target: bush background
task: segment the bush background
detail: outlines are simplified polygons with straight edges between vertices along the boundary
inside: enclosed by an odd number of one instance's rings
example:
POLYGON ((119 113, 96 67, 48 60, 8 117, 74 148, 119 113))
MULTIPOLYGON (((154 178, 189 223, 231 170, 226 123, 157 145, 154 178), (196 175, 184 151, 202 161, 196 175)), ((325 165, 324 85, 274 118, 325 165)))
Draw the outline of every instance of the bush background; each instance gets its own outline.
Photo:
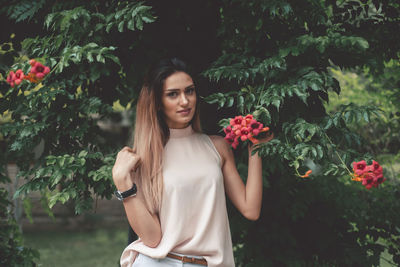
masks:
MULTIPOLYGON (((130 140, 135 105, 145 69, 151 62, 164 57, 177 56, 187 61, 202 95, 202 124, 206 133, 217 133, 228 117, 252 112, 275 132, 275 140, 258 148, 264 160, 264 193, 262 215, 257 222, 246 221, 229 205, 229 212, 237 266, 378 266, 383 258, 386 263, 395 265, 400 263, 400 246, 398 169, 399 45, 399 3, 393 0, 371 1, 168 1, 102 1, 54 3, 46 0, 34 1, 1 1, 2 24, 6 30, 2 32, 0 101, 2 149, 0 169, 2 184, 9 182, 5 166, 14 161, 20 169, 17 178, 25 181, 15 195, 23 201, 27 217, 31 213, 28 196, 32 192, 40 192, 44 209, 50 214, 53 205, 72 203, 77 214, 93 209, 95 197, 110 199, 114 190, 110 173, 117 151, 130 140), (367 191, 359 184, 351 181, 346 168, 351 168, 351 161, 379 159, 384 164, 386 183, 377 189, 367 191), (12 89, 4 80, 9 70, 21 68, 27 71, 27 61, 33 57, 50 66, 53 72, 39 84, 24 84, 12 89), (310 179, 302 179, 297 176, 310 168, 314 171, 310 179), (335 94, 344 96, 335 102, 335 94)), ((13 238, 19 231, 10 208, 6 192, 2 191, 2 217, 7 231, 2 231, 2 264, 13 266, 35 262, 35 254, 28 249, 21 249, 21 239, 13 238)), ((239 149, 235 154, 241 176, 246 177, 246 155, 239 149)))

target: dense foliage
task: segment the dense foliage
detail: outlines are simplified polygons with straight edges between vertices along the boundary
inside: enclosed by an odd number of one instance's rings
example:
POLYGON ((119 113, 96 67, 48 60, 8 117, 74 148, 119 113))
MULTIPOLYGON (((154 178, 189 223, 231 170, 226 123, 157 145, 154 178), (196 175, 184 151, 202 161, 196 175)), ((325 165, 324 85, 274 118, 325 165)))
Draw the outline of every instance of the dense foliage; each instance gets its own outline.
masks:
POLYGON ((129 92, 125 84, 121 82, 123 74, 119 58, 115 55, 116 43, 112 43, 113 35, 128 30, 143 29, 143 24, 154 21, 154 16, 149 12, 150 7, 137 3, 130 3, 103 7, 110 10, 110 14, 98 13, 94 5, 86 7, 81 6, 65 11, 62 6, 47 15, 44 22, 47 31, 40 36, 24 39, 22 43, 22 51, 27 56, 47 62, 53 73, 44 79, 38 87, 36 83, 22 83, 18 88, 4 87, 1 111, 12 111, 12 121, 2 125, 2 132, 10 145, 8 152, 13 155, 23 151, 24 157, 15 157, 19 160, 29 164, 34 147, 43 142, 43 152, 33 167, 23 166, 20 175, 31 178, 30 182, 21 187, 17 194, 28 193, 33 190, 50 190, 54 192, 49 198, 50 208, 58 201, 64 203, 71 198, 75 201, 77 214, 91 208, 92 195, 90 190, 93 189, 99 196, 111 198, 112 188, 110 168, 100 168, 105 164, 112 164, 113 154, 105 155, 114 147, 96 123, 113 113, 112 103, 120 98, 124 104, 133 98, 134 92, 129 92), (59 193, 54 189, 59 186, 59 193))
MULTIPOLYGON (((39 258, 38 252, 32 249, 25 247, 23 243, 22 235, 20 231, 19 227, 15 220, 11 210, 11 203, 8 199, 8 191, 4 188, 0 188, 0 216, 1 220, 0 225, 0 266, 33 266, 35 260, 39 258)), ((7 177, 3 175, 4 171, 0 166, 0 181, 2 184, 9 182, 7 177)))
MULTIPOLYGON (((237 266, 351 266, 378 266, 383 252, 390 254, 389 262, 400 263, 400 218, 398 214, 400 193, 395 180, 388 180, 380 189, 368 191, 351 181, 348 170, 352 161, 375 158, 363 148, 365 138, 354 132, 354 125, 375 121, 380 114, 375 105, 343 104, 328 114, 323 104, 329 101, 329 92, 340 93, 341 87, 329 67, 352 68, 358 66, 368 67, 372 76, 383 75, 385 62, 399 59, 400 37, 392 32, 400 28, 399 4, 395 1, 271 1, 201 1, 197 2, 163 1, 134 2, 130 1, 71 1, 53 4, 45 0, 34 2, 21 0, 1 3, 8 36, 3 37, 1 70, 4 78, 12 70, 28 68, 28 60, 33 58, 49 66, 52 72, 39 84, 24 82, 12 89, 3 79, 0 89, 0 112, 11 116, 0 125, 5 155, 3 162, 16 161, 21 170, 19 175, 28 181, 18 191, 16 196, 25 197, 30 191, 41 191, 49 208, 58 202, 74 201, 76 213, 92 208, 93 192, 100 197, 110 198, 113 190, 111 171, 116 152, 126 142, 101 126, 107 121, 115 121, 115 102, 134 107, 145 67, 153 60, 172 55, 188 60, 206 102, 219 111, 220 126, 226 126, 228 117, 250 113, 274 131, 276 139, 258 148, 264 159, 264 201, 261 219, 256 222, 247 222, 230 206, 230 216, 237 266), (313 169, 311 179, 304 180, 294 175, 313 169)), ((206 130, 211 131, 216 123, 209 108, 202 115, 206 130)), ((241 177, 246 177, 246 153, 236 153, 241 177)))
POLYGON ((381 118, 367 123, 361 123, 352 127, 352 130, 358 132, 365 140, 364 150, 374 154, 397 154, 400 150, 400 111, 400 62, 393 60, 386 63, 384 71, 379 75, 372 75, 369 68, 360 68, 352 71, 342 72, 338 70, 332 69, 333 73, 341 83, 342 92, 340 98, 332 95, 330 99, 332 105, 328 107, 331 111, 335 107, 341 104, 354 103, 358 105, 364 105, 380 107, 381 118))
POLYGON ((361 1, 316 1, 312 2, 294 1, 287 2, 277 1, 226 1, 227 8, 222 11, 223 22, 221 32, 226 41, 223 54, 205 73, 212 80, 230 81, 229 91, 208 96, 207 100, 222 107, 237 106, 240 113, 253 112, 279 134, 276 139, 259 149, 264 156, 269 185, 265 192, 263 216, 254 227, 234 227, 237 247, 236 253, 247 266, 274 266, 283 264, 291 266, 305 266, 313 262, 319 265, 352 266, 378 266, 381 252, 388 246, 394 262, 399 261, 398 217, 393 215, 399 195, 396 181, 377 192, 371 193, 357 190, 354 184, 348 185, 350 178, 345 166, 350 166, 351 161, 374 155, 361 155, 365 140, 348 128, 376 119, 377 110, 375 105, 357 105, 352 103, 341 105, 329 114, 323 107, 323 102, 328 100, 328 91, 340 92, 339 83, 329 71, 329 67, 336 65, 342 68, 366 66, 378 74, 386 59, 398 59, 399 43, 392 30, 399 27, 399 6, 396 2, 361 1), (294 169, 301 168, 303 164, 314 169, 314 180, 306 182, 293 179, 294 169), (343 177, 345 183, 330 179, 333 175, 343 177), (380 238, 386 240, 383 244, 376 241, 380 238))

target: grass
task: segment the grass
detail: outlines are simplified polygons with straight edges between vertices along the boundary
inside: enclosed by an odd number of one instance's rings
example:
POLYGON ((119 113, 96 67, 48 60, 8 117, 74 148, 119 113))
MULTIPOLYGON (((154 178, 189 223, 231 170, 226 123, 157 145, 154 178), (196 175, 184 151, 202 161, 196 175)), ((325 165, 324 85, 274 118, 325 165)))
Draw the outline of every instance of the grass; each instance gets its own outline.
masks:
POLYGON ((26 245, 39 251, 41 260, 37 261, 39 267, 85 267, 94 266, 98 267, 107 266, 119 266, 119 259, 123 250, 127 246, 128 232, 128 228, 120 228, 113 229, 99 229, 88 231, 55 231, 25 232, 24 235, 26 245))
MULTIPOLYGON (((88 231, 48 231, 26 232, 24 234, 25 242, 27 246, 38 250, 41 257, 37 262, 39 267, 105 267, 119 267, 119 259, 123 250, 126 246, 128 236, 128 232, 127 228, 117 228, 113 229, 99 229, 88 231)), ((394 266, 381 258, 392 261, 392 256, 385 250, 381 256, 380 267, 391 267, 394 266)))

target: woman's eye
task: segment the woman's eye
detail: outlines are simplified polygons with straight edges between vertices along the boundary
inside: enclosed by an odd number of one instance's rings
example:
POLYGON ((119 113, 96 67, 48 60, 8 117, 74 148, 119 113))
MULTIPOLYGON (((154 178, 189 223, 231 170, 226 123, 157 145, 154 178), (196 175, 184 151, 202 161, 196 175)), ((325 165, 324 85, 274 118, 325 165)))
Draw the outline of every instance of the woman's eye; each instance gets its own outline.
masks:
POLYGON ((188 88, 186 91, 187 94, 192 94, 194 92, 195 88, 193 86, 192 88, 188 88))
POLYGON ((167 96, 172 97, 178 96, 177 95, 177 93, 175 92, 170 92, 172 93, 168 93, 167 96))

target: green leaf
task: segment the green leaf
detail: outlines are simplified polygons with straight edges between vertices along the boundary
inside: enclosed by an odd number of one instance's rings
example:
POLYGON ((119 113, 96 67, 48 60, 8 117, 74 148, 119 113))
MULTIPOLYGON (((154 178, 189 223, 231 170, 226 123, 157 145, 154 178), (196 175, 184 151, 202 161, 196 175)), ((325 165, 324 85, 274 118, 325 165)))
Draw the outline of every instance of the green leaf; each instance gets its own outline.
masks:
POLYGON ((308 153, 308 152, 310 149, 310 147, 304 147, 301 151, 301 155, 304 157, 306 157, 308 153))
POLYGON ((364 120, 367 122, 371 121, 370 120, 368 112, 364 111, 363 116, 364 120))
POLYGON ((124 10, 121 10, 116 12, 114 17, 115 17, 116 20, 119 20, 124 14, 124 10))
POLYGON ((324 53, 325 49, 325 45, 322 43, 318 43, 316 47, 317 49, 321 54, 324 53))
POLYGON ((325 130, 329 129, 332 125, 333 123, 333 121, 330 117, 327 121, 325 126, 324 127, 325 130))
POLYGON ((111 29, 114 24, 112 23, 108 23, 110 24, 107 24, 106 28, 106 32, 109 33, 111 29))
POLYGON ((298 169, 300 166, 299 162, 296 160, 297 161, 293 161, 292 163, 295 169, 298 169))
POLYGON ((46 159, 46 165, 49 166, 49 165, 53 165, 55 164, 57 160, 56 157, 55 157, 51 155, 49 156, 47 156, 46 159))
POLYGON ((88 151, 84 150, 82 150, 78 155, 78 157, 83 158, 84 158, 88 155, 88 151))
POLYGON ((23 199, 23 205, 25 213, 26 216, 31 224, 33 223, 32 210, 32 204, 30 200, 31 199, 27 197, 23 199))
POLYGON ((233 96, 229 96, 228 98, 228 102, 226 106, 228 107, 232 107, 234 102, 234 100, 233 96))
POLYGON ((319 145, 316 146, 317 151, 317 155, 318 159, 322 159, 324 154, 323 152, 323 148, 319 145))
POLYGON ((56 170, 54 174, 51 177, 51 184, 50 184, 52 187, 58 184, 63 176, 62 177, 62 173, 58 170, 56 170))
POLYGON ((143 19, 142 21, 141 17, 137 16, 136 18, 135 16, 136 24, 137 29, 142 30, 143 30, 143 19))
POLYGON ((109 58, 110 59, 119 65, 120 65, 120 63, 119 58, 113 55, 109 54, 108 53, 107 58, 109 58))
POLYGON ((219 103, 217 104, 219 104, 219 108, 222 108, 224 105, 226 101, 226 99, 227 98, 223 97, 219 99, 219 103))
POLYGON ((58 163, 60 167, 63 167, 66 159, 65 157, 62 157, 58 159, 58 163))
POLYGON ((135 27, 134 22, 134 20, 132 19, 128 21, 127 26, 128 29, 134 31, 135 30, 134 25, 135 27))
POLYGON ((99 53, 96 57, 96 59, 98 62, 105 63, 105 58, 100 54, 99 53))
POLYGON ((244 102, 244 98, 241 94, 239 97, 238 95, 238 99, 237 106, 239 107, 243 106, 244 102))
POLYGON ((368 41, 365 40, 365 39, 362 39, 358 40, 358 42, 359 46, 365 50, 369 48, 369 44, 368 41))
POLYGON ((214 95, 211 95, 207 97, 204 98, 204 101, 210 104, 214 104, 218 102, 218 97, 217 99, 216 95, 212 94, 214 95))
POLYGON ((125 21, 121 21, 118 25, 118 30, 119 32, 123 32, 123 28, 125 21))
POLYGON ((91 52, 88 52, 86 55, 86 57, 89 63, 93 62, 94 60, 93 56, 91 52))
POLYGON ((82 158, 78 158, 80 159, 77 159, 77 162, 80 164, 78 165, 84 166, 86 162, 86 159, 82 158))
POLYGON ((142 19, 145 23, 151 23, 155 21, 155 18, 153 17, 149 17, 144 15, 143 14, 142 19))
POLYGON ((272 104, 279 110, 280 105, 281 101, 281 100, 276 98, 272 100, 272 104))

